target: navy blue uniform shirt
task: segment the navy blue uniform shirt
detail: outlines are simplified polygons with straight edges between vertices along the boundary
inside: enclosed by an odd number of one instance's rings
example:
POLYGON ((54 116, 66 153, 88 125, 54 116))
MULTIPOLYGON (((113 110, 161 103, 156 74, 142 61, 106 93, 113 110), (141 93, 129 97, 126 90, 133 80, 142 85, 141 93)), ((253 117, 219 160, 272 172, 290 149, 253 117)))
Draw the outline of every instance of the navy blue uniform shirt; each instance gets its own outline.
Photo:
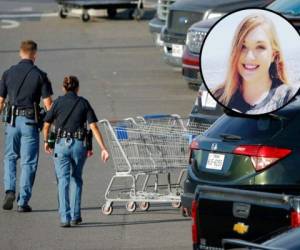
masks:
POLYGON ((65 124, 62 130, 67 131, 72 133, 80 129, 84 129, 85 121, 89 124, 99 121, 98 120, 94 111, 90 104, 86 99, 82 97, 78 97, 76 93, 72 92, 67 92, 64 96, 60 96, 54 101, 52 106, 50 110, 48 111, 44 120, 45 122, 52 123, 54 122, 54 125, 57 132, 58 128, 62 129, 62 124, 65 119, 68 115, 75 103, 78 98, 80 99, 76 106, 73 110, 67 121, 66 120, 65 124))
POLYGON ((34 65, 32 61, 28 59, 22 59, 18 64, 13 66, 9 69, 4 72, 0 81, 0 96, 4 98, 8 97, 10 101, 16 106, 20 108, 33 108, 33 104, 34 102, 38 104, 40 103, 40 98, 47 98, 53 94, 51 83, 48 78, 46 73, 42 72, 36 65, 27 76, 23 84, 15 101, 13 100, 16 90, 22 81, 25 75, 29 70, 34 65))

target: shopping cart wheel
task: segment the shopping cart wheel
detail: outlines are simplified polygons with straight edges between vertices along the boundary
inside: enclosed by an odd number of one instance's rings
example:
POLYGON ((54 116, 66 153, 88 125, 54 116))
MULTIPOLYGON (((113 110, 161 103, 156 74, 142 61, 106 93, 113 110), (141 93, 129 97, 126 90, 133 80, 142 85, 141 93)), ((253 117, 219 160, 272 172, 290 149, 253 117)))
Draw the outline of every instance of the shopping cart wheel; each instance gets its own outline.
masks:
POLYGON ((68 10, 66 8, 62 7, 59 11, 59 17, 63 19, 65 19, 67 16, 68 10))
POLYGON ((90 16, 87 11, 84 11, 82 15, 81 16, 81 20, 84 22, 88 22, 90 20, 90 16))
POLYGON ((130 201, 126 203, 126 207, 127 211, 132 212, 134 212, 136 209, 136 203, 132 201, 130 201))
POLYGON ((150 203, 148 202, 140 202, 139 204, 139 208, 143 211, 147 211, 149 209, 150 205, 150 203))
POLYGON ((110 215, 112 213, 113 209, 114 208, 110 205, 111 206, 106 206, 106 204, 104 204, 101 209, 103 214, 106 215, 110 215))
POLYGON ((172 207, 175 208, 180 208, 181 206, 181 202, 172 202, 172 207))

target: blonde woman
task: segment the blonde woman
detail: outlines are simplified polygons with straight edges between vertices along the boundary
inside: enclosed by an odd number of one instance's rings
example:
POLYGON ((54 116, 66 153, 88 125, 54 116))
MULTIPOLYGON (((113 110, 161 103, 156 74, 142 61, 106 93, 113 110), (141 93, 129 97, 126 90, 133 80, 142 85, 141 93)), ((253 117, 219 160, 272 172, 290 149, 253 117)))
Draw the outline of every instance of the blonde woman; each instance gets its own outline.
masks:
POLYGON ((225 80, 223 84, 213 91, 214 96, 223 104, 229 108, 242 113, 253 114, 262 114, 274 111, 286 104, 295 94, 297 89, 289 85, 283 57, 274 25, 271 20, 264 16, 259 14, 255 14, 244 18, 236 31, 232 45, 231 54, 229 61, 230 66, 225 80))

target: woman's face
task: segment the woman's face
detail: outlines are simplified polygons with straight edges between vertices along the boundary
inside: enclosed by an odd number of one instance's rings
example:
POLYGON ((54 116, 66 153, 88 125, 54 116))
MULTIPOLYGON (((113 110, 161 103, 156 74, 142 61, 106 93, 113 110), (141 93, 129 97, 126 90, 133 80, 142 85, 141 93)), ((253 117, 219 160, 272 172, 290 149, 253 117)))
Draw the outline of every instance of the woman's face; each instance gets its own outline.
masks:
POLYGON ((272 62, 274 58, 273 51, 270 40, 267 34, 264 29, 260 25, 249 32, 246 36, 244 41, 242 45, 241 53, 238 62, 238 71, 239 73, 245 81, 258 81, 267 77, 269 77, 269 69, 272 62))

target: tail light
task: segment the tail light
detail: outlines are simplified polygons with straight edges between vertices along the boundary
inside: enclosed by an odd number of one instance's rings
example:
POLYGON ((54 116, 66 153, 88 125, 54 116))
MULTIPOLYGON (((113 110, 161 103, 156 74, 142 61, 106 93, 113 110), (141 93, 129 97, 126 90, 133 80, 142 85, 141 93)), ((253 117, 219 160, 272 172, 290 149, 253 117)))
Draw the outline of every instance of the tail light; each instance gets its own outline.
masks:
POLYGON ((197 150, 201 149, 199 147, 199 142, 195 140, 193 140, 190 145, 190 151, 189 160, 189 164, 191 164, 192 160, 192 152, 193 150, 197 150))
POLYGON ((298 197, 293 197, 290 201, 290 202, 292 209, 290 216, 291 218, 291 227, 293 228, 300 227, 300 198, 298 197))
POLYGON ((197 218, 198 202, 199 201, 193 200, 192 203, 192 238, 193 244, 198 244, 199 242, 198 237, 198 233, 197 218))
POLYGON ((194 56, 189 53, 188 49, 185 49, 182 57, 182 61, 183 67, 187 68, 191 68, 194 69, 199 70, 199 55, 194 56))
POLYGON ((251 156, 250 157, 256 171, 260 171, 266 168, 289 155, 292 151, 292 150, 284 148, 272 147, 273 146, 252 145, 241 145, 236 148, 233 152, 235 154, 251 156))
POLYGON ((291 212, 291 227, 294 228, 299 227, 300 225, 300 213, 294 210, 292 211, 291 212))

